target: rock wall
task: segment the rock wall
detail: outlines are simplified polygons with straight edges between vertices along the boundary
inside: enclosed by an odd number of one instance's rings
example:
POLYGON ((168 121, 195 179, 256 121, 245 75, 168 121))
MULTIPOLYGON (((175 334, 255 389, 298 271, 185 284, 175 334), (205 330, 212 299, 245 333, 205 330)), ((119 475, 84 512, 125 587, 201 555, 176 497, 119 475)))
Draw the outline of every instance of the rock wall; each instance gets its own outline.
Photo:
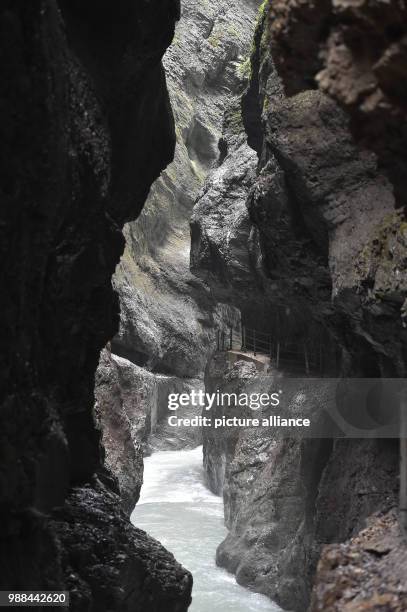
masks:
MULTIPOLYGON (((238 0, 209 3, 203 0, 186 0, 183 4, 173 43, 164 58, 168 87, 175 118, 176 145, 174 160, 154 184, 142 213, 137 220, 125 226, 126 247, 112 281, 120 297, 120 329, 111 342, 111 356, 106 363, 107 353, 102 355, 96 379, 97 410, 102 431, 107 464, 118 479, 124 494, 124 506, 126 510, 137 501, 142 480, 142 469, 138 449, 141 443, 146 453, 153 449, 190 447, 200 443, 201 436, 185 429, 167 427, 164 417, 168 416, 165 403, 169 393, 201 388, 207 360, 215 348, 217 330, 229 324, 238 325, 240 315, 237 309, 223 304, 212 293, 206 281, 195 276, 189 269, 190 245, 189 221, 194 202, 211 167, 217 162, 224 110, 231 95, 243 88, 241 67, 249 52, 259 0, 238 0), (145 395, 140 403, 140 387, 145 395), (150 427, 151 417, 158 426, 150 427), (123 454, 123 443, 128 451, 123 454)), ((184 417, 192 408, 186 406, 184 417)))
POLYGON ((137 368, 125 360, 113 356, 108 350, 103 350, 101 356, 95 379, 95 414, 102 436, 102 443, 105 454, 104 459, 104 464, 117 478, 123 508, 129 516, 139 498, 143 478, 143 455, 142 442, 149 428, 148 420, 150 407, 156 400, 156 388, 139 375, 137 368))
POLYGON ((110 2, 37 0, 29 3, 6 1, 0 10, 2 74, 4 87, 1 96, 2 120, 1 263, 2 275, 1 434, 0 505, 2 524, 0 552, 2 589, 71 589, 71 610, 187 610, 192 579, 161 546, 130 526, 120 509, 120 497, 106 487, 115 485, 101 464, 99 437, 93 418, 93 384, 100 350, 118 329, 118 304, 110 279, 124 247, 122 225, 139 214, 153 181, 172 158, 175 136, 161 58, 171 41, 180 9, 176 0, 137 3, 121 0, 114 8, 110 2))
POLYGON ((152 371, 187 378, 202 377, 209 354, 214 350, 216 330, 237 318, 237 312, 218 305, 206 282, 191 274, 189 267, 190 249, 189 220, 195 200, 210 169, 218 160, 218 142, 222 132, 223 113, 230 97, 242 87, 241 67, 249 52, 259 0, 240 0, 209 2, 202 0, 184 0, 173 44, 163 58, 175 120, 177 141, 174 160, 154 185, 139 220, 125 226, 126 248, 114 278, 121 304, 121 327, 112 344, 112 351, 152 371))
POLYGON ((356 536, 344 544, 325 546, 318 567, 317 581, 313 592, 311 609, 316 612, 322 612, 326 610, 350 612, 360 610, 388 609, 401 612, 407 605, 407 599, 405 574, 407 549, 400 531, 397 514, 393 512, 379 516, 374 516, 369 519, 367 527, 356 536), (386 585, 385 591, 382 584, 386 585))
MULTIPOLYGON (((219 353, 208 365, 205 382, 207 391, 234 394, 272 393, 282 389, 282 409, 276 413, 286 416, 298 415, 298 402, 301 402, 301 414, 310 418, 314 431, 303 436, 297 430, 288 437, 274 428, 211 427, 203 429, 204 463, 208 484, 215 493, 223 493, 225 522, 230 532, 217 549, 216 562, 235 574, 238 583, 267 595, 286 609, 302 612, 307 609, 316 565, 322 545, 329 542, 346 540, 364 527, 366 518, 376 511, 389 511, 397 502, 397 440, 333 440, 327 437, 318 437, 316 431, 322 424, 322 431, 328 432, 323 422, 326 407, 330 401, 330 383, 328 379, 323 387, 313 384, 312 379, 300 381, 284 369, 268 374, 259 374, 254 365, 240 360, 232 365, 225 353, 219 353)), ((232 402, 231 406, 217 406, 211 417, 231 416, 264 418, 272 413, 267 410, 255 411, 240 407, 232 402)))
POLYGON ((267 304, 261 272, 253 274, 257 263, 261 258, 258 240, 258 233, 250 221, 246 204, 247 197, 255 179, 258 160, 256 154, 246 143, 247 138, 242 125, 239 95, 234 100, 225 113, 221 143, 222 148, 219 164, 209 175, 195 205, 191 221, 191 270, 198 276, 208 282, 215 297, 220 301, 231 304, 239 304, 244 320, 252 313, 259 313, 262 318, 267 304))
MULTIPOLYGON (((248 143, 258 154, 257 166, 240 134, 234 102, 225 117, 224 153, 218 166, 209 177, 192 217, 192 263, 195 274, 208 278, 215 295, 222 295, 227 284, 231 303, 242 308, 242 323, 270 333, 283 344, 286 339, 309 347, 311 353, 323 355, 317 374, 354 376, 406 376, 406 338, 405 315, 407 288, 405 221, 400 206, 398 178, 390 172, 384 149, 393 151, 394 168, 406 158, 394 148, 391 133, 380 151, 366 134, 357 133, 353 119, 358 117, 332 88, 325 88, 321 62, 329 60, 316 52, 327 44, 327 30, 354 33, 355 19, 366 19, 367 3, 349 3, 313 2, 263 2, 254 39, 248 87, 242 102, 242 116, 248 143), (318 84, 329 93, 334 93, 341 105, 318 89, 318 84), (342 22, 338 15, 342 4, 348 7, 342 22), (234 127, 237 137, 229 138, 234 127)), ((244 434, 212 440, 210 431, 204 445, 207 476, 214 489, 223 488, 230 534, 218 550, 218 562, 235 572, 239 581, 274 598, 285 608, 302 611, 308 606, 317 560, 324 543, 343 541, 357 534, 371 513, 388 511, 397 501, 398 445, 396 441, 339 440, 274 443, 244 434)), ((227 369, 208 383, 228 389, 247 383, 233 379, 227 369)), ((373 132, 376 114, 365 114, 365 125, 373 132)), ((393 109, 380 107, 381 116, 393 121, 393 109)), ((376 49, 367 28, 362 43, 376 49)), ((387 21, 374 16, 375 27, 385 29, 387 21)), ((391 4, 382 10, 391 14, 391 4)))
MULTIPOLYGON (((249 51, 259 0, 239 0, 209 4, 202 0, 186 0, 183 4, 173 43, 164 57, 169 93, 175 117, 176 146, 174 160, 154 184, 146 204, 139 218, 125 226, 126 247, 112 280, 120 298, 120 330, 111 342, 112 360, 107 370, 103 355, 96 380, 96 393, 107 463, 127 490, 125 497, 135 502, 138 498, 140 482, 134 480, 134 474, 141 474, 139 459, 135 457, 131 462, 119 460, 122 435, 130 445, 130 426, 137 447, 141 441, 145 451, 156 448, 189 446, 200 442, 200 438, 181 428, 173 429, 167 427, 164 418, 157 430, 141 431, 134 422, 144 413, 146 418, 157 409, 157 388, 167 392, 200 388, 208 358, 215 348, 217 330, 230 324, 237 325, 240 317, 238 310, 223 304, 212 293, 207 283, 193 274, 189 269, 190 246, 189 221, 194 202, 210 169, 218 159, 218 141, 222 132, 223 114, 230 96, 243 88, 241 66, 249 51), (143 380, 147 398, 137 410, 138 417, 128 415, 127 402, 123 397, 122 378, 131 379, 136 391, 143 380), (172 382, 168 387, 161 382, 165 379, 172 382), (118 428, 120 422, 125 429, 120 432, 118 428), (133 482, 133 491, 127 489, 133 482)), ((157 420, 168 415, 166 411, 158 410, 157 420)))
POLYGON ((387 2, 363 0, 359 2, 320 0, 309 2, 301 0, 280 0, 273 3, 268 24, 272 54, 288 96, 316 86, 338 101, 350 115, 352 132, 361 144, 376 152, 380 167, 389 177, 394 187, 396 197, 400 206, 405 206, 406 172, 407 158, 404 145, 406 136, 407 100, 403 84, 407 69, 407 10, 405 4, 396 0, 387 2))
MULTIPOLYGON (((165 419, 168 415, 168 396, 172 393, 188 393, 192 388, 198 389, 203 386, 202 380, 183 379, 173 376, 154 374, 130 361, 115 355, 108 348, 102 351, 95 379, 95 412, 98 428, 101 432, 101 441, 104 453, 104 464, 117 479, 123 509, 129 516, 138 501, 143 480, 143 456, 158 448, 194 448, 202 442, 199 429, 167 427, 165 419)), ((185 406, 184 412, 196 412, 196 408, 185 406)), ((183 411, 179 410, 176 415, 183 416, 183 411)))

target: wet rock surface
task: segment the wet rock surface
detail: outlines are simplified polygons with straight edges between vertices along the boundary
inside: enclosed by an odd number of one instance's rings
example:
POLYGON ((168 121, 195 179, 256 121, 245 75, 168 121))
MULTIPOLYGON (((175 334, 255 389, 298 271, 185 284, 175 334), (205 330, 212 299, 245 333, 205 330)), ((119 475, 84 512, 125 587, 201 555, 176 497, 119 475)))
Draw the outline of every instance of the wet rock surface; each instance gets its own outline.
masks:
POLYGON ((214 348, 217 329, 238 319, 238 312, 217 305, 218 300, 205 281, 190 272, 190 235, 189 220, 195 200, 211 167, 216 164, 219 155, 218 142, 222 132, 223 113, 230 97, 242 86, 241 67, 248 55, 259 1, 243 0, 208 2, 201 0, 186 0, 182 5, 182 12, 173 44, 166 54, 164 60, 170 96, 175 118, 177 142, 174 161, 154 185, 140 218, 126 227, 126 250, 114 277, 121 304, 121 327, 112 345, 113 352, 153 371, 187 378, 202 377, 208 356, 214 348))
POLYGON ((261 308, 262 282, 258 275, 253 274, 256 260, 259 256, 258 237, 249 217, 246 202, 256 176, 257 155, 247 144, 241 117, 240 98, 236 97, 234 102, 225 114, 222 137, 223 154, 218 167, 210 173, 196 202, 191 220, 191 270, 209 284, 217 300, 231 304, 240 303, 241 310, 261 308), (245 309, 245 301, 249 302, 245 309))
POLYGON ((176 428, 168 426, 168 418, 172 413, 180 417, 194 416, 198 413, 196 407, 186 406, 174 412, 168 411, 168 398, 170 394, 188 393, 193 389, 203 388, 202 381, 155 374, 111 353, 110 347, 102 351, 95 379, 95 416, 102 436, 101 440, 105 455, 104 464, 117 479, 122 500, 123 509, 130 514, 138 500, 143 480, 143 455, 148 454, 153 450, 168 448, 193 448, 199 445, 201 440, 199 428, 176 428))
POLYGON ((198 415, 197 407, 186 406, 169 413, 167 405, 168 393, 180 393, 200 389, 207 358, 216 346, 216 333, 219 328, 239 320, 238 310, 219 303, 206 283, 190 272, 190 237, 189 220, 194 201, 211 166, 216 163, 219 154, 218 142, 222 129, 223 113, 230 95, 243 86, 239 68, 249 52, 258 2, 249 0, 209 3, 198 0, 187 0, 183 5, 173 44, 164 58, 169 91, 175 118, 176 140, 175 158, 152 188, 147 202, 139 218, 125 227, 126 247, 113 279, 120 301, 120 330, 111 342, 111 356, 102 355, 96 378, 96 410, 103 435, 107 466, 117 478, 123 494, 126 512, 137 501, 142 480, 142 463, 140 449, 145 453, 161 450, 193 448, 202 443, 199 428, 168 426, 168 417, 191 418, 198 415))
MULTIPOLYGON (((145 451, 194 447, 200 443, 200 434, 196 428, 170 427, 167 419, 172 413, 167 410, 167 394, 201 388, 203 375, 208 357, 216 347, 216 331, 228 324, 237 324, 240 316, 237 309, 221 304, 205 282, 190 272, 190 235, 189 220, 194 202, 212 165, 216 164, 219 154, 218 143, 222 130, 223 113, 230 95, 243 87, 239 67, 248 55, 258 2, 247 0, 209 4, 200 0, 188 0, 183 5, 173 44, 164 57, 169 91, 175 118, 176 140, 175 158, 152 188, 147 202, 139 218, 125 227, 126 247, 113 281, 120 298, 120 328, 111 345, 115 381, 111 369, 107 379, 102 357, 96 381, 96 393, 108 464, 121 481, 127 480, 128 495, 135 501, 138 497, 139 485, 135 473, 141 470, 130 470, 132 461, 123 461, 122 436, 129 442, 132 436, 137 449, 140 440, 145 451), (140 399, 140 383, 143 379, 144 399, 140 399), (132 430, 132 434, 118 431, 123 427, 132 430), (123 388, 124 378, 129 390, 126 394, 123 388), (144 418, 145 426, 138 426, 144 418)), ((186 407, 176 412, 179 417, 196 416, 196 408, 186 407)))
MULTIPOLYGON (((0 510, 3 524, 0 547, 1 586, 5 589, 69 589, 70 564, 64 560, 76 555, 74 609, 111 610, 108 598, 101 598, 99 589, 113 577, 116 606, 124 606, 124 594, 130 594, 139 575, 138 592, 140 605, 133 600, 133 610, 157 610, 163 601, 149 589, 147 576, 153 567, 135 558, 158 548, 156 543, 132 529, 108 490, 93 487, 95 473, 116 488, 102 464, 93 411, 94 376, 101 349, 118 329, 118 304, 110 280, 124 247, 122 225, 139 214, 152 183, 173 156, 175 135, 161 59, 172 38, 180 7, 176 1, 134 3, 123 0, 116 9, 108 2, 39 0, 33 3, 3 2, 0 12, 2 75, 2 201, 0 225, 2 262, 1 373, 2 407, 0 419, 0 510), (120 547, 133 546, 132 572, 121 572, 120 547), (107 539, 111 550, 102 567, 97 566, 107 539), (107 517, 94 529, 97 511, 107 517), (57 523, 50 520, 55 508, 59 508, 57 523), (74 498, 76 522, 70 516, 74 498), (98 501, 92 516, 91 497, 98 501), (82 531, 75 536, 75 529, 80 523, 82 531)), ((158 594, 181 572, 183 578, 170 597, 172 610, 187 610, 191 585, 189 576, 163 550, 168 575, 155 573, 154 584, 158 594)))
POLYGON ((61 545, 60 561, 67 578, 67 587, 70 592, 71 608, 78 611, 119 610, 125 612, 151 610, 155 612, 181 612, 189 607, 192 577, 161 544, 142 531, 133 527, 121 511, 121 498, 97 481, 91 486, 74 488, 67 499, 64 508, 54 513, 53 525, 58 533, 61 545))
MULTIPOLYGON (((303 415, 311 419, 312 427, 309 432, 293 430, 288 434, 271 427, 212 427, 203 429, 204 461, 208 485, 216 493, 223 493, 225 518, 229 533, 217 550, 217 563, 235 574, 238 583, 267 595, 285 609, 302 611, 307 608, 313 583, 313 577, 321 546, 326 542, 346 540, 364 527, 366 518, 377 510, 388 511, 397 504, 397 442, 390 440, 334 440, 316 435, 330 397, 330 382, 326 382, 326 388, 313 385, 312 379, 300 381, 284 370, 266 375, 259 374, 254 365, 242 361, 231 364, 226 354, 217 354, 208 367, 205 383, 207 391, 234 394, 271 393, 278 389, 282 391, 282 405, 276 412, 285 417, 298 415, 299 404, 303 415)), ((232 406, 218 407, 211 413, 212 418, 227 416, 263 418, 271 412, 266 409, 255 411, 237 406, 232 402, 232 406)))
MULTIPOLYGON (((195 272, 208 280, 215 294, 230 286, 230 302, 242 308, 242 323, 270 333, 283 346, 287 339, 299 346, 306 345, 313 358, 320 356, 314 374, 338 376, 405 376, 405 302, 407 289, 405 223, 398 207, 398 177, 386 169, 385 148, 394 146, 390 134, 381 150, 355 132, 352 111, 335 92, 320 86, 338 101, 317 90, 315 77, 326 57, 317 55, 328 27, 347 29, 341 20, 322 22, 332 9, 331 3, 285 2, 263 3, 252 49, 249 85, 242 101, 243 120, 249 144, 259 155, 253 183, 248 165, 239 173, 239 160, 244 159, 239 138, 230 141, 231 116, 225 115, 222 159, 207 179, 192 219, 192 260, 195 272), (245 222, 236 224, 236 208, 245 222), (244 278, 251 278, 246 291, 244 278)), ((255 435, 223 432, 218 436, 204 435, 204 455, 209 484, 225 495, 225 515, 231 533, 218 549, 217 561, 235 573, 240 582, 269 595, 284 607, 303 612, 308 606, 321 545, 354 537, 374 511, 387 512, 397 504, 398 444, 391 440, 259 440, 255 435)), ((248 384, 242 371, 240 381, 217 369, 216 358, 207 373, 213 384, 234 392, 248 384)), ((349 32, 353 30, 352 13, 363 19, 368 3, 348 4, 349 32)), ((299 376, 296 362, 284 363, 283 372, 289 376, 299 376)), ((373 115, 366 114, 366 125, 374 129, 373 115)), ((387 106, 387 119, 392 122, 392 108, 387 106)), ((365 32, 372 49, 374 37, 365 32)), ((393 8, 380 6, 390 14, 393 8)), ((382 594, 387 590, 384 576, 382 594)), ((340 578, 334 587, 340 591, 340 578)))

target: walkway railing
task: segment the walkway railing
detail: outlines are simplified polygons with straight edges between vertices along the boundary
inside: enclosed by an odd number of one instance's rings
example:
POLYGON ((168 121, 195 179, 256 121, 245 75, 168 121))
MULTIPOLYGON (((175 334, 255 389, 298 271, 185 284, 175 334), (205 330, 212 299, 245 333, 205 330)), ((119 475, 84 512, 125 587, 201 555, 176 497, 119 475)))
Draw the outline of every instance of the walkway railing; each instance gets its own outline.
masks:
POLYGON ((254 357, 258 354, 268 356, 276 369, 279 369, 281 361, 288 362, 304 368, 307 375, 311 370, 316 371, 322 371, 322 345, 316 350, 306 342, 283 341, 277 340, 269 333, 253 329, 243 325, 239 331, 233 328, 218 330, 217 337, 217 351, 236 351, 248 353, 253 353, 254 357))

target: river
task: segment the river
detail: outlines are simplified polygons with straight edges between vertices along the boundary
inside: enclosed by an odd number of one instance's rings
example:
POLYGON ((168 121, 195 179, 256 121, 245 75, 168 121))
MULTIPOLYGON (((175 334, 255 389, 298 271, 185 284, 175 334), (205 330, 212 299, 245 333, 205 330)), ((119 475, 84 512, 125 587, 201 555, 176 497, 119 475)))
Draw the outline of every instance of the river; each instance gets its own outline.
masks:
POLYGON ((167 549, 171 551, 179 562, 192 572, 194 580, 193 600, 189 612, 277 612, 281 609, 266 597, 252 592, 237 584, 233 575, 215 565, 215 554, 217 546, 227 534, 223 519, 223 504, 221 498, 211 493, 204 484, 202 461, 202 446, 193 450, 173 451, 159 451, 145 459, 144 483, 140 499, 131 517, 133 524, 144 530, 161 542, 167 549))

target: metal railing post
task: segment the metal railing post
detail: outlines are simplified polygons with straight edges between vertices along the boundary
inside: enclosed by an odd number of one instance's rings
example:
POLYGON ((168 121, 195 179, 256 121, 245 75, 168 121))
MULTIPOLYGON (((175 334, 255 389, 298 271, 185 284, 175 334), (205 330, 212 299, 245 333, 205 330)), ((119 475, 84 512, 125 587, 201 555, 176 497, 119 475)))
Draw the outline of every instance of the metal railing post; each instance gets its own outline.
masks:
POLYGON ((256 355, 256 330, 253 330, 253 343, 254 347, 253 351, 255 357, 256 355))
POLYGON ((217 351, 220 352, 220 331, 218 328, 217 333, 217 351))
POLYGON ((230 349, 228 350, 232 350, 233 346, 233 329, 234 328, 230 327, 230 349))

